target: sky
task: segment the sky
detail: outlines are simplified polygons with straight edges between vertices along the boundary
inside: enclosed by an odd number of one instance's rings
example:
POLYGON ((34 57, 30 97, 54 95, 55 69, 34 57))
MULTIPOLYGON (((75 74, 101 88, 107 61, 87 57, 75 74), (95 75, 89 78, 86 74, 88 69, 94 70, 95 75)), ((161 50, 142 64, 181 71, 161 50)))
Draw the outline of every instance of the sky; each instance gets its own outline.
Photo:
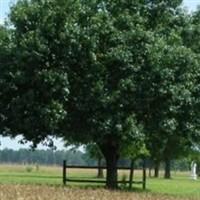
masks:
MULTIPOLYGON (((5 148, 14 149, 12 150, 17 150, 21 148, 30 148, 31 143, 24 144, 20 144, 19 142, 22 138, 22 136, 18 136, 15 138, 14 139, 10 139, 10 137, 4 137, 0 136, 0 150, 3 150, 5 148)), ((55 147, 56 145, 57 150, 61 150, 66 149, 68 148, 64 147, 64 143, 63 143, 61 138, 57 138, 59 139, 53 139, 54 143, 55 147)), ((38 149, 48 149, 48 147, 46 147, 41 144, 39 144, 37 148, 38 149)))
MULTIPOLYGON (((17 142, 21 139, 23 139, 19 136, 14 139, 10 139, 9 137, 4 137, 0 136, 0 140, 1 144, 0 149, 9 148, 13 148, 11 149, 17 150, 20 148, 29 148, 30 143, 26 144, 27 145, 22 145, 17 142)), ((5 21, 6 16, 9 12, 9 9, 10 5, 11 5, 17 1, 18 0, 0 0, 0 23, 3 23, 4 19, 5 21)), ((200 0, 184 0, 183 2, 183 6, 188 8, 189 11, 193 11, 196 9, 197 5, 200 5, 200 0)), ((54 139, 55 146, 60 150, 65 148, 63 144, 62 139, 54 139)), ((44 147, 40 144, 38 147, 38 149, 43 149, 44 147)))
MULTIPOLYGON (((11 4, 12 6, 12 4, 17 2, 17 0, 0 0, 0 23, 3 23, 4 19, 5 19, 7 14, 9 13, 9 8, 11 4)), ((190 10, 191 12, 191 10, 195 10, 197 5, 200 4, 200 0, 183 0, 183 5, 187 7, 189 11, 190 10)))
POLYGON ((192 11, 196 9, 197 5, 200 5, 200 0, 183 0, 183 5, 187 7, 188 9, 188 10, 192 11))

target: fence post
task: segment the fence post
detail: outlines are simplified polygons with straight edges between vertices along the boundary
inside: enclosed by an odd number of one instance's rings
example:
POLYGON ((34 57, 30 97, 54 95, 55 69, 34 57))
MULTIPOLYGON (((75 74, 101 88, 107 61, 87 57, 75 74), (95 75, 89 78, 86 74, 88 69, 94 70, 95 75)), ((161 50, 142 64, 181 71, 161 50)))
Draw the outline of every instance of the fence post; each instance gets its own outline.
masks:
POLYGON ((66 186, 66 160, 63 160, 63 185, 66 186))
POLYGON ((146 162, 144 158, 143 161, 143 189, 146 189, 146 162))
POLYGON ((133 188, 132 187, 133 176, 134 168, 134 160, 131 160, 131 167, 130 172, 129 185, 129 189, 133 188))

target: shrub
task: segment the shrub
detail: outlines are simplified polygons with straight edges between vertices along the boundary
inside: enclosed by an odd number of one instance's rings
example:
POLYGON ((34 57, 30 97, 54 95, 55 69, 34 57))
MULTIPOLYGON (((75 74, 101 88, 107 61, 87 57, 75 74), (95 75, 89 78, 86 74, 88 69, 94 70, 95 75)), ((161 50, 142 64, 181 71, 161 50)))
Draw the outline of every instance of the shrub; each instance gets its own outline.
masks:
POLYGON ((29 166, 27 167, 26 168, 26 172, 32 172, 33 168, 29 166))
POLYGON ((128 175, 124 174, 122 176, 121 182, 122 180, 121 187, 124 188, 125 188, 127 184, 126 182, 127 178, 127 176, 128 175))
POLYGON ((39 171, 39 166, 40 165, 36 164, 36 171, 39 171))

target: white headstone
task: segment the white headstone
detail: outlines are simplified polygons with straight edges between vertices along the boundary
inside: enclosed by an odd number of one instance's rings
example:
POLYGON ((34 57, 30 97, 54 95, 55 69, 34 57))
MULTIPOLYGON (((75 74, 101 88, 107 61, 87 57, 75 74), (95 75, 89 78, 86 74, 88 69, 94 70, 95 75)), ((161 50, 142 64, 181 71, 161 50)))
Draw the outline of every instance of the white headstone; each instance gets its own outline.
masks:
POLYGON ((193 180, 197 180, 197 176, 196 172, 197 164, 194 162, 192 162, 191 165, 191 177, 193 180))

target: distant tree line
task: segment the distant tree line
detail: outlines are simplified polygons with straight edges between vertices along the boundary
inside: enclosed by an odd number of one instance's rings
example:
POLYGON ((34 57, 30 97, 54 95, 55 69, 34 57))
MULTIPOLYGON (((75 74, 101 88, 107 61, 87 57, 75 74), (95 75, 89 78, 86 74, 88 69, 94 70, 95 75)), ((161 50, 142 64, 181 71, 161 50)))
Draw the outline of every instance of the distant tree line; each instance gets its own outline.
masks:
MULTIPOLYGON (((4 150, 0 150, 0 163, 8 163, 27 164, 31 164, 52 165, 62 165, 63 159, 67 160, 67 164, 70 165, 78 165, 93 166, 98 164, 96 159, 92 157, 91 156, 89 152, 83 152, 79 150, 53 150, 49 149, 45 150, 39 150, 37 149, 33 151, 29 149, 24 149, 22 148, 18 150, 9 149, 7 148, 2 149, 4 150)), ((121 166, 128 166, 130 165, 130 161, 126 159, 120 159, 119 164, 121 166)), ((103 161, 101 165, 105 165, 105 161, 103 161)), ((140 163, 138 163, 139 167, 140 163)))
MULTIPOLYGON (((98 160, 91 156, 90 152, 88 151, 83 152, 79 150, 53 150, 49 149, 45 150, 38 150, 38 149, 33 151, 29 149, 23 149, 15 150, 6 148, 2 150, 0 150, 0 163, 7 163, 28 164, 53 165, 59 165, 61 166, 64 159, 68 160, 67 161, 67 164, 71 165, 75 165, 94 166, 98 164, 98 160)), ((186 160, 174 160, 172 163, 172 170, 177 171, 175 170, 185 171, 189 170, 190 163, 186 160)), ((121 166, 126 167, 130 166, 130 160, 122 158, 120 158, 117 166, 121 166)), ((152 160, 146 160, 146 165, 148 169, 154 170, 155 164, 152 160)), ((142 167, 142 161, 143 160, 139 159, 134 164, 135 168, 139 168, 142 167)), ((161 163, 160 169, 164 169, 164 164, 161 163)), ((103 160, 101 164, 105 166, 105 161, 103 160)), ((152 177, 155 174, 151 174, 152 177)))
POLYGON ((0 150, 0 162, 3 163, 11 163, 28 164, 32 164, 51 165, 62 165, 63 159, 67 159, 69 164, 76 165, 85 165, 87 164, 83 158, 83 153, 80 151, 73 151, 75 152, 68 150, 58 150, 54 151, 50 149, 44 150, 38 150, 32 151, 28 149, 23 149, 15 150, 4 148, 6 149, 0 150))

